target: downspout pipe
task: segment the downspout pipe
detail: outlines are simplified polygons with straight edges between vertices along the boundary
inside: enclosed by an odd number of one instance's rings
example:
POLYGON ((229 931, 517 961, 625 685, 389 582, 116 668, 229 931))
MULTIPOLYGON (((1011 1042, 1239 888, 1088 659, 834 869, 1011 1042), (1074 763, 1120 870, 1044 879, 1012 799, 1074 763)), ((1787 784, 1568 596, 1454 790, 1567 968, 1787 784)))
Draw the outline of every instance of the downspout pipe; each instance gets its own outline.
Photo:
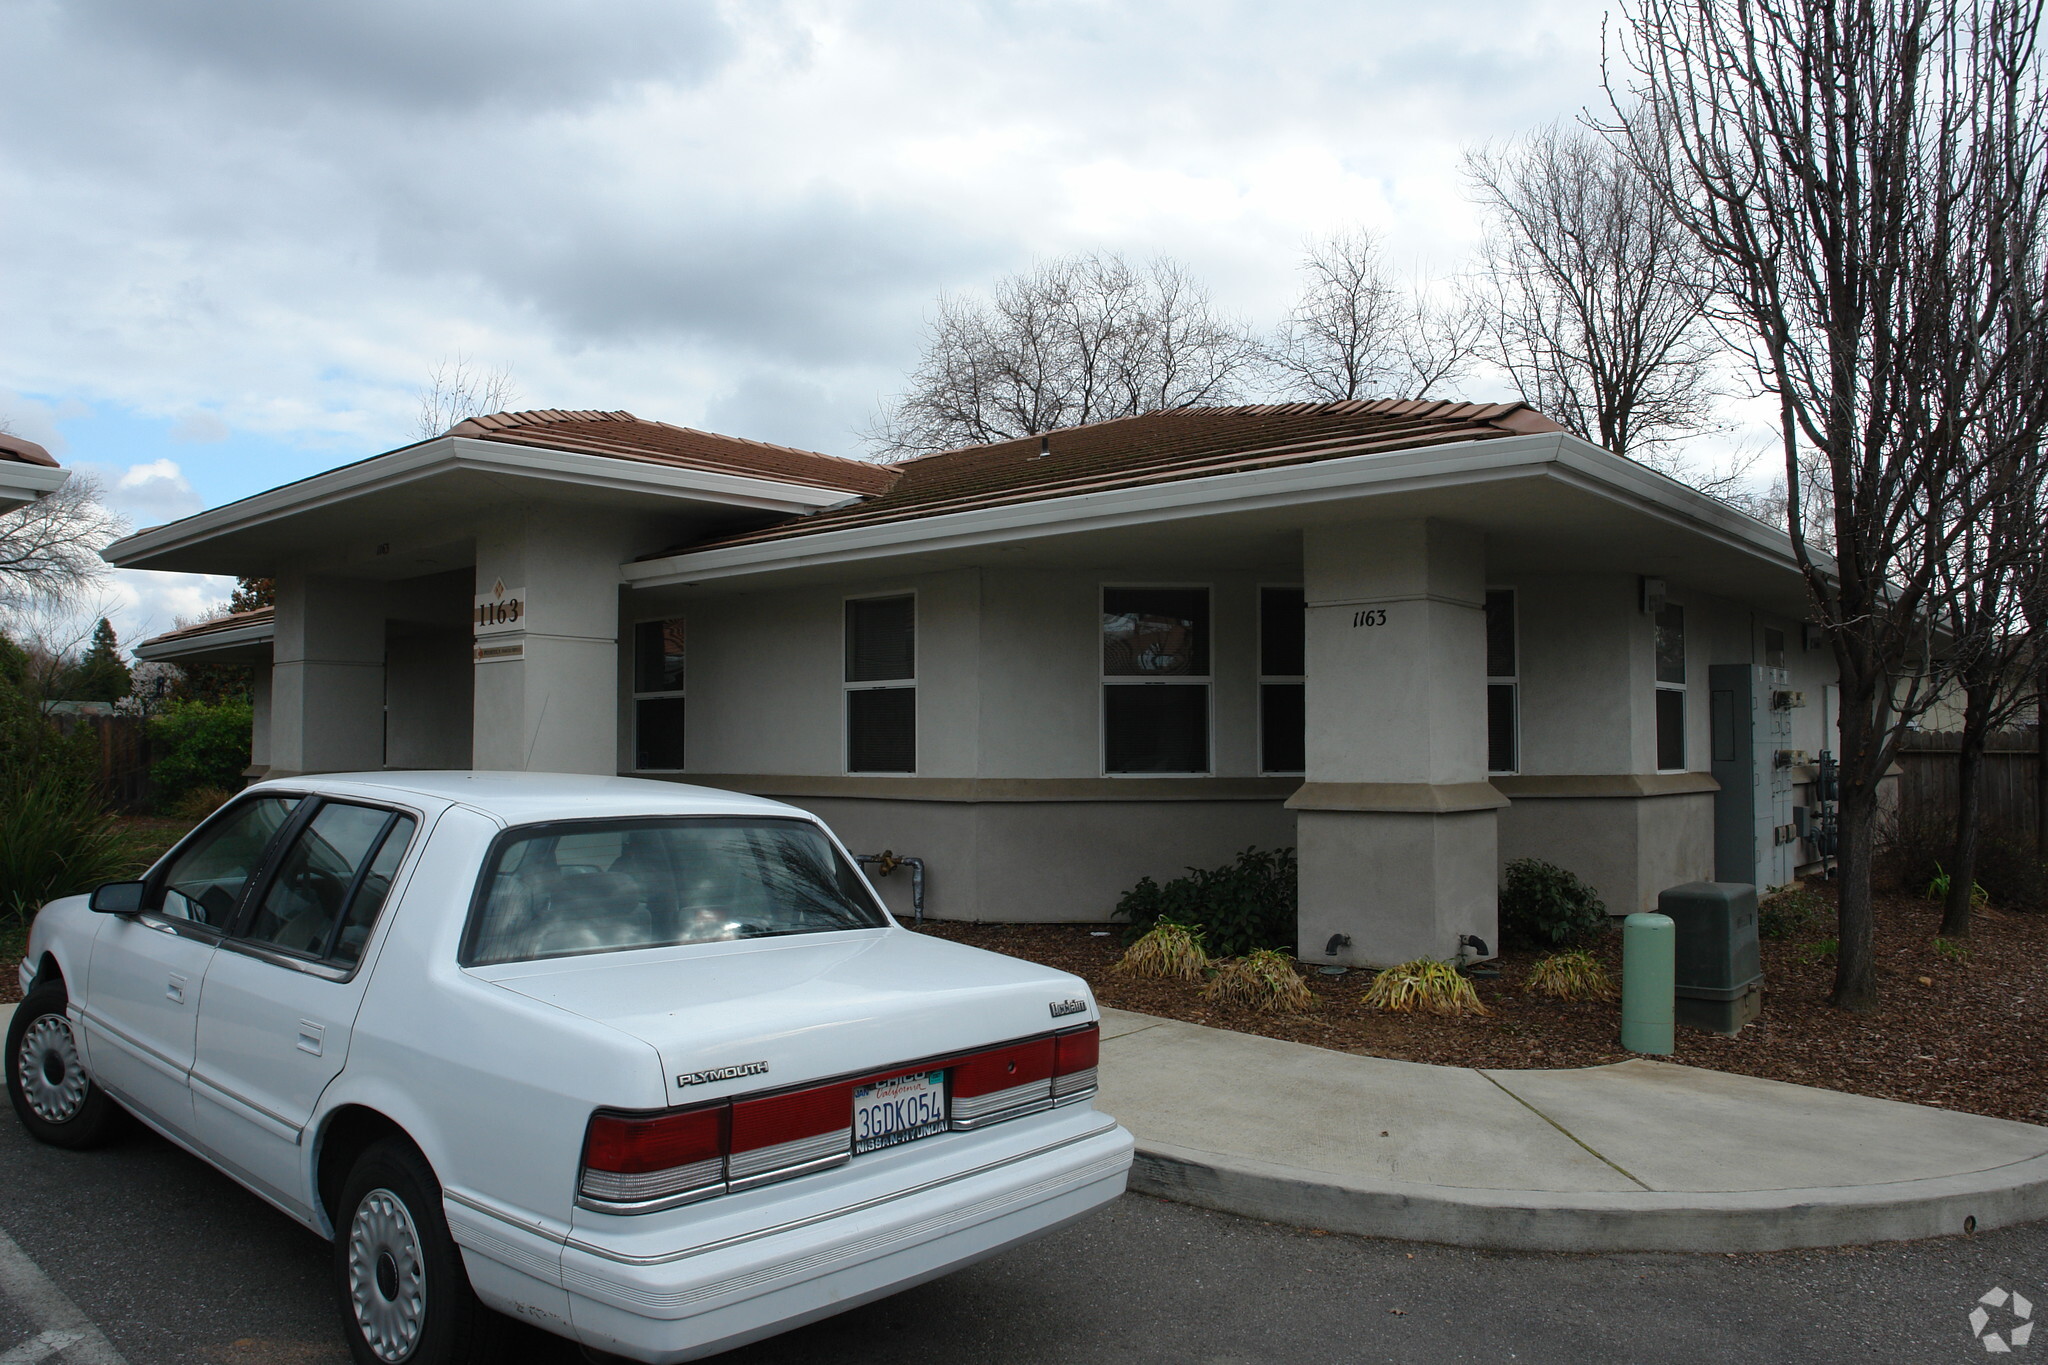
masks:
POLYGON ((892 851, 885 850, 879 854, 856 855, 857 862, 864 868, 872 866, 877 876, 888 876, 901 866, 907 866, 911 869, 914 924, 921 927, 924 911, 925 861, 918 857, 894 855, 892 851))

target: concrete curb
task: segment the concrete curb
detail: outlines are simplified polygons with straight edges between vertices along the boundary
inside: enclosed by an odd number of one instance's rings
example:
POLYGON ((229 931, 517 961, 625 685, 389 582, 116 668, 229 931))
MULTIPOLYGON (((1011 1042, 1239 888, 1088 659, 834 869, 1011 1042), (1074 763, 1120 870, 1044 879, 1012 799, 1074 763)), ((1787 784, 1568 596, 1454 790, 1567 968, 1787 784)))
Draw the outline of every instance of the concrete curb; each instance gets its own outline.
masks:
POLYGON ((1490 1249, 1589 1252, 1750 1252, 1843 1246, 1955 1234, 2048 1219, 2048 1155, 1984 1171, 1877 1185, 1716 1193, 1677 1192, 1570 1193, 1461 1188, 1393 1182, 1374 1187, 1336 1185, 1322 1175, 1248 1159, 1139 1142, 1129 1187, 1144 1193, 1247 1217, 1347 1233, 1490 1249))

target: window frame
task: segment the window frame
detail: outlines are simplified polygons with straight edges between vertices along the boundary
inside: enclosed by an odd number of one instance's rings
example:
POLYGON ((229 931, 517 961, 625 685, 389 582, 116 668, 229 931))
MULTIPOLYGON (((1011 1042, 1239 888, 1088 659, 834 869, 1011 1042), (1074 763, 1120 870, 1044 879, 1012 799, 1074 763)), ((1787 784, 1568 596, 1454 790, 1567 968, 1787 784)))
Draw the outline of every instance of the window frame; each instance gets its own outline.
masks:
POLYGON ((1690 748, 1687 730, 1689 719, 1690 653, 1689 634, 1684 615, 1684 605, 1667 599, 1659 613, 1651 618, 1652 634, 1653 711, 1652 715, 1653 769, 1658 775, 1691 772, 1689 764, 1690 748), (1667 681, 1658 676, 1657 658, 1658 634, 1663 628, 1658 618, 1666 610, 1679 612, 1678 627, 1680 642, 1680 681, 1667 681), (1678 710, 1677 733, 1680 763, 1676 768, 1663 766, 1661 706, 1663 693, 1676 693, 1678 710))
POLYGON ((1265 695, 1268 686, 1299 686, 1306 693, 1306 624, 1305 620, 1306 606, 1305 585, 1301 583, 1263 583, 1256 584, 1257 600, 1257 664, 1259 669, 1257 686, 1256 733, 1258 771, 1261 776, 1290 777, 1306 777, 1306 743, 1304 706, 1303 766, 1299 771, 1267 768, 1266 721, 1265 695), (1298 675, 1269 675, 1264 672, 1265 654, 1266 594, 1270 591, 1291 591, 1303 594, 1304 640, 1303 674, 1298 675))
POLYGON ((347 983, 360 973, 369 958, 369 946, 390 907, 400 899, 411 866, 424 842, 428 821, 423 811, 406 805, 351 796, 337 798, 316 792, 307 794, 267 851, 258 875, 253 877, 230 927, 218 941, 217 947, 332 982, 347 983), (371 867, 397 829, 399 818, 409 818, 415 823, 406 848, 392 874, 391 887, 371 924, 362 955, 346 966, 330 956, 315 957, 249 937, 257 909, 282 866, 285 854, 320 810, 332 803, 386 812, 386 823, 358 869, 334 922, 339 930, 371 867))
POLYGON ((1514 673, 1496 676, 1489 669, 1484 679, 1488 694, 1486 749, 1488 777, 1517 775, 1522 771, 1523 737, 1520 721, 1520 665, 1523 656, 1520 635, 1519 589, 1509 585, 1486 585, 1482 594, 1488 597, 1496 593, 1505 593, 1509 598, 1511 646, 1513 651, 1514 673), (1492 768, 1491 691, 1498 686, 1510 688, 1512 703, 1510 717, 1514 766, 1501 769, 1492 768))
POLYGON ((921 601, 917 588, 847 594, 840 603, 840 668, 841 772, 848 776, 917 776, 922 755, 921 728, 917 696, 922 659, 921 601), (852 642, 849 606, 854 602, 891 600, 905 598, 911 601, 911 674, 907 679, 851 680, 846 677, 852 642), (879 690, 909 690, 912 694, 912 766, 906 769, 855 769, 851 762, 853 755, 852 693, 879 690))
POLYGON ((265 789, 237 795, 192 829, 157 860, 142 876, 145 888, 139 916, 157 927, 170 929, 181 936, 220 945, 239 924, 258 884, 266 885, 273 866, 296 828, 307 805, 316 800, 316 794, 305 790, 265 789), (234 908, 223 927, 163 913, 162 901, 169 872, 188 847, 243 806, 262 799, 298 801, 257 857, 234 908))
POLYGON ((1177 779, 1215 776, 1216 765, 1216 671, 1219 652, 1216 636, 1216 590, 1213 582, 1159 581, 1142 582, 1099 580, 1094 595, 1092 642, 1097 672, 1098 771, 1102 777, 1113 779, 1177 779), (1199 590, 1205 594, 1210 638, 1206 643, 1209 672, 1202 676, 1182 675, 1170 679, 1108 674, 1104 669, 1102 627, 1104 595, 1109 590, 1148 590, 1152 589, 1199 590), (1113 686, 1168 687, 1199 686, 1205 689, 1204 726, 1206 767, 1199 771, 1152 772, 1112 771, 1108 766, 1108 689, 1113 686))
POLYGON ((629 700, 632 714, 631 739, 632 772, 679 773, 688 771, 688 725, 689 709, 687 703, 690 641, 686 614, 670 613, 658 616, 634 619, 631 623, 627 663, 631 684, 629 700), (683 689, 644 691, 639 689, 639 632, 641 627, 650 624, 666 624, 671 621, 684 622, 684 648, 683 689), (672 700, 684 702, 684 764, 676 767, 649 767, 641 765, 640 724, 640 704, 643 700, 672 700))

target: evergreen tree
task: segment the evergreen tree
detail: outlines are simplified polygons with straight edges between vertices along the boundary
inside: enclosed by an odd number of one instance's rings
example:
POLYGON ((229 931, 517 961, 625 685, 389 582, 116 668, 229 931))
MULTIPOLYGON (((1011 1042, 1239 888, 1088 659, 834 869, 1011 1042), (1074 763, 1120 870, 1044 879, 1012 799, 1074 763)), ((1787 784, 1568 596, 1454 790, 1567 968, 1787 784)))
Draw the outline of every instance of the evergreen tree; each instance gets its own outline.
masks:
POLYGON ((126 698, 132 689, 132 674, 121 656, 116 635, 108 620, 102 617, 96 625, 90 645, 74 676, 69 692, 74 700, 113 702, 126 698))

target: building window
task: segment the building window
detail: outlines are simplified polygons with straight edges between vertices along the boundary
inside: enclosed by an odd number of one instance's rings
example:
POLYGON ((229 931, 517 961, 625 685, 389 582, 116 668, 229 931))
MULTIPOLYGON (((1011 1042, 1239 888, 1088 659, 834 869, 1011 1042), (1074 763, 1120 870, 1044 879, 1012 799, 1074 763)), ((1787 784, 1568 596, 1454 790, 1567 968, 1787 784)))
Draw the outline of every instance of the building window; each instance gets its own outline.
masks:
POLYGON ((916 771, 916 687, 915 596, 906 595, 848 600, 845 604, 845 669, 846 763, 848 772, 909 773, 916 771))
POLYGON ((1485 622, 1487 661, 1487 747, 1489 772, 1505 774, 1519 771, 1518 653, 1515 591, 1499 589, 1485 592, 1485 622))
POLYGON ((1666 603, 1655 617, 1656 715, 1657 768, 1661 771, 1684 771, 1687 765, 1685 725, 1686 651, 1683 607, 1666 603))
POLYGON ((1210 768, 1210 602, 1207 588, 1103 588, 1101 604, 1104 771, 1110 774, 1202 774, 1210 768))
POLYGON ((682 770, 685 765, 685 624, 682 618, 641 622, 634 627, 634 708, 635 768, 639 770, 682 770))
POLYGON ((1273 775, 1295 775, 1305 773, 1305 597, 1301 588, 1262 588, 1260 602, 1260 721, 1261 771, 1273 775))

